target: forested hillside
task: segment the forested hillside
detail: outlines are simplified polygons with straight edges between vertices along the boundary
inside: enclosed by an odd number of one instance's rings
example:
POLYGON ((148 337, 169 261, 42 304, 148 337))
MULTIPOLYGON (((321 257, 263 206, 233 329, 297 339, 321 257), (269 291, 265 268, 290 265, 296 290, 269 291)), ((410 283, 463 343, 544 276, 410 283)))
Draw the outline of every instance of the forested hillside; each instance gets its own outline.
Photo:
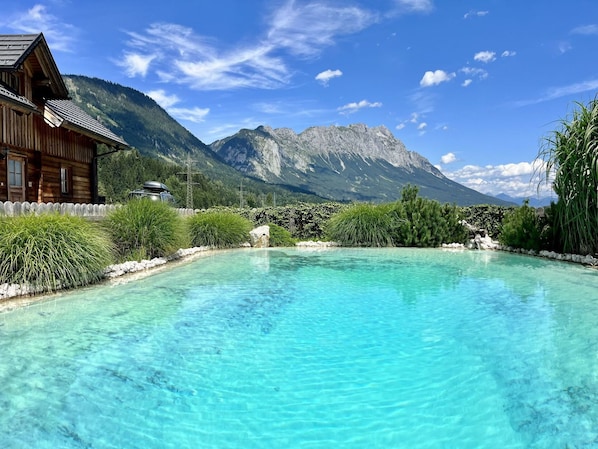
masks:
POLYGON ((199 208, 220 205, 252 205, 286 204, 299 201, 318 202, 322 200, 316 196, 294 189, 267 183, 244 175, 225 163, 203 143, 166 113, 153 99, 136 90, 95 78, 67 74, 64 79, 73 101, 88 113, 123 138, 133 147, 133 151, 116 153, 98 158, 99 194, 105 196, 107 202, 119 202, 125 200, 128 192, 141 186, 145 180, 154 180, 164 183, 172 190, 179 205, 186 206, 186 161, 189 156, 192 162, 193 181, 193 208, 199 208))

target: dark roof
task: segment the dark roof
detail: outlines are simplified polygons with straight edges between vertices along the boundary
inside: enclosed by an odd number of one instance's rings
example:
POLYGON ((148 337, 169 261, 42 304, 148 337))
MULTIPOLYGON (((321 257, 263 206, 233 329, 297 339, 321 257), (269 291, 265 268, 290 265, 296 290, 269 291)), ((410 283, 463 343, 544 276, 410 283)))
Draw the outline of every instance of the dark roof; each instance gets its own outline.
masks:
POLYGON ((28 55, 32 52, 36 45, 41 39, 42 34, 22 34, 18 35, 0 35, 0 68, 9 68, 16 69, 20 65, 21 65, 28 55))
POLYGON ((22 107, 33 110, 37 110, 36 105, 25 97, 16 94, 0 85, 0 98, 3 98, 10 102, 22 107))
POLYGON ((45 105, 53 112, 65 120, 72 127, 79 130, 84 134, 89 135, 91 133, 96 140, 114 146, 129 146, 126 142, 96 120, 90 116, 70 100, 48 100, 45 105))
POLYGON ((0 70, 18 70, 30 56, 32 75, 34 79, 45 80, 49 81, 49 86, 43 93, 43 98, 68 98, 68 91, 59 71, 42 32, 38 34, 0 35, 0 70))

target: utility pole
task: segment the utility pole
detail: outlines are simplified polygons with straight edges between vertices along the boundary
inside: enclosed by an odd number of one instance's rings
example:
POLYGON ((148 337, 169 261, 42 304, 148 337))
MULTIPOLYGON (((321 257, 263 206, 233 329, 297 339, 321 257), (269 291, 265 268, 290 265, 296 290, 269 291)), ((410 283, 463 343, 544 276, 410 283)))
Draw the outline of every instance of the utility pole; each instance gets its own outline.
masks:
POLYGON ((192 167, 193 162, 194 162, 191 158, 191 154, 188 152, 186 162, 186 172, 182 173, 176 173, 179 175, 186 175, 186 209, 193 209, 193 185, 196 183, 193 183, 193 174, 199 174, 199 172, 193 172, 192 167))
POLYGON ((243 208, 243 182, 241 178, 240 191, 239 190, 240 199, 240 203, 239 208, 243 208))

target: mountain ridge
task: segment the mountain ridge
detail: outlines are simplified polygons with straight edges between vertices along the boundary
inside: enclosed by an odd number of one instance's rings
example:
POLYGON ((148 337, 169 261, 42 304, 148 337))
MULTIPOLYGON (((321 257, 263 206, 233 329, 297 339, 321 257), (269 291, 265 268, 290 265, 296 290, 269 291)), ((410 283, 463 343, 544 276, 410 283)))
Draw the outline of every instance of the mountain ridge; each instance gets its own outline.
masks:
POLYGON ((299 133, 289 128, 272 128, 264 124, 253 130, 243 129, 233 135, 213 142, 210 146, 222 159, 238 170, 269 183, 285 184, 308 190, 324 198, 345 201, 393 201, 400 197, 401 189, 408 184, 418 185, 422 196, 445 202, 453 202, 460 205, 483 204, 508 204, 500 199, 479 193, 447 178, 423 156, 411 151, 384 126, 369 127, 364 124, 357 123, 346 126, 312 126, 299 133))

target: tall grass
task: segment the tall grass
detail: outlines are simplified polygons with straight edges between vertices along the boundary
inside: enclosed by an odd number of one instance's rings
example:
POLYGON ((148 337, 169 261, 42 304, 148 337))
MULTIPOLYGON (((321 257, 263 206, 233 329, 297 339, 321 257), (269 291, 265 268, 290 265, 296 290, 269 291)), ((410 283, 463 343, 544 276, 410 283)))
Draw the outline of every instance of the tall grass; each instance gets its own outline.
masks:
POLYGON ((191 238, 191 244, 194 246, 208 246, 221 248, 234 247, 249 241, 249 233, 253 227, 252 223, 249 220, 231 212, 219 211, 210 211, 212 212, 199 213, 189 218, 188 225, 191 238))
POLYGON ((561 120, 561 127, 546 137, 538 155, 546 164, 546 179, 548 183, 554 175, 553 189, 559 197, 554 209, 555 226, 563 245, 563 251, 585 254, 598 252, 598 101, 597 97, 586 106, 580 103, 574 103, 577 107, 569 118, 561 120))
POLYGON ((183 220, 173 208, 165 203, 142 198, 130 201, 120 208, 109 214, 105 221, 106 227, 115 245, 120 260, 140 260, 167 256, 180 248, 188 245, 188 239, 183 220))
POLYGON ((291 233, 286 229, 276 224, 272 223, 268 223, 269 229, 269 236, 270 246, 275 247, 292 247, 296 245, 297 239, 293 238, 291 233))
POLYGON ((418 188, 414 186, 408 186, 403 189, 401 200, 391 203, 377 205, 369 204, 355 204, 331 217, 327 224, 327 237, 344 246, 364 246, 371 247, 404 246, 431 247, 438 246, 442 243, 464 243, 467 237, 467 230, 460 222, 462 213, 456 206, 447 204, 443 205, 434 200, 418 197, 418 188))
POLYGON ((98 226, 79 217, 58 215, 25 215, 16 217, 0 217, 0 283, 25 284, 42 291, 51 291, 90 284, 97 281, 103 277, 104 268, 112 262, 111 243, 108 237, 98 226))
POLYGON ((504 245, 530 250, 537 250, 541 249, 541 228, 540 221, 536 213, 535 209, 529 206, 528 201, 526 201, 523 206, 510 210, 503 219, 499 236, 499 242, 504 245))
POLYGON ((332 240, 344 246, 349 246, 384 247, 393 246, 392 231, 395 226, 392 210, 389 206, 385 206, 362 203, 351 205, 353 206, 332 216, 328 222, 326 229, 328 237, 332 240))

